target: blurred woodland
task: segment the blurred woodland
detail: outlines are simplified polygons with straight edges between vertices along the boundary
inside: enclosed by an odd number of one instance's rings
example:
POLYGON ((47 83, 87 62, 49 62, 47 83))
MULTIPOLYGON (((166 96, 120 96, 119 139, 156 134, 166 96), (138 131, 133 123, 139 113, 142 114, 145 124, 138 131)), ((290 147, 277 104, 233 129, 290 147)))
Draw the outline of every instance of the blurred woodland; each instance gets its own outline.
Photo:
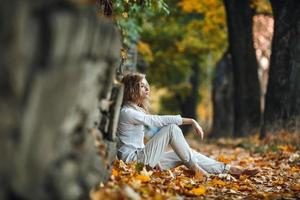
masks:
MULTIPOLYGON (((123 56, 128 56, 127 63, 128 67, 146 73, 152 87, 153 105, 153 111, 160 113, 180 113, 184 116, 196 118, 200 121, 212 137, 229 136, 233 137, 250 135, 259 133, 263 137, 269 132, 284 130, 291 132, 299 132, 299 75, 297 55, 298 36, 297 23, 299 19, 296 0, 291 2, 260 0, 242 1, 227 1, 215 0, 201 1, 197 0, 165 1, 112 1, 111 15, 116 18, 123 37, 123 56)), ((102 1, 104 5, 106 1, 102 1)))

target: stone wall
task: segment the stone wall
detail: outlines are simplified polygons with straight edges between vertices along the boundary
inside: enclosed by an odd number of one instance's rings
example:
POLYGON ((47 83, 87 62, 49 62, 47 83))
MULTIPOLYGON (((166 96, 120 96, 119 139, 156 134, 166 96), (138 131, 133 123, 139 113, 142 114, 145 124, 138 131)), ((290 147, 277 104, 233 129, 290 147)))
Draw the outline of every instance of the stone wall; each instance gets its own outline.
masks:
POLYGON ((96 5, 66 1, 29 1, 5 0, 0 9, 0 109, 1 113, 0 126, 0 150, 1 154, 0 173, 0 199, 86 199, 90 188, 94 185, 108 179, 112 162, 115 158, 116 148, 114 141, 119 108, 122 100, 122 88, 116 81, 116 70, 119 65, 120 37, 112 22, 97 18, 96 11, 96 5))

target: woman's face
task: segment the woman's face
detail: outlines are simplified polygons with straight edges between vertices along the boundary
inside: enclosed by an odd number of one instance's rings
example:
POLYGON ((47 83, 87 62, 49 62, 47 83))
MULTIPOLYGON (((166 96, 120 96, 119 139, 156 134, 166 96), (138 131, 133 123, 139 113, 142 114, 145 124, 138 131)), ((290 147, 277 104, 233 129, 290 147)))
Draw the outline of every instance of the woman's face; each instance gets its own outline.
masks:
POLYGON ((150 94, 150 88, 148 83, 146 79, 144 77, 140 82, 140 94, 143 99, 148 98, 150 94))

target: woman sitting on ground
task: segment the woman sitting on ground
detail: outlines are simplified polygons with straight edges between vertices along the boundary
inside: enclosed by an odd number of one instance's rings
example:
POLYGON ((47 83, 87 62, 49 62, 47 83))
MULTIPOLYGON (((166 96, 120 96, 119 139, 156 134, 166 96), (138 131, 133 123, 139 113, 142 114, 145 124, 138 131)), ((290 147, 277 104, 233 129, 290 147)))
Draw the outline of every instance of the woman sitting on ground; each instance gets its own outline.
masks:
POLYGON ((180 115, 152 115, 148 113, 148 106, 150 90, 149 85, 144 75, 139 73, 129 73, 123 77, 122 82, 124 85, 124 92, 123 105, 121 109, 117 132, 118 140, 118 150, 117 155, 119 159, 125 162, 138 161, 153 168, 158 167, 163 170, 173 168, 183 164, 190 169, 194 171, 196 175, 204 176, 210 174, 228 173, 238 177, 242 174, 251 176, 256 174, 259 170, 248 170, 222 163, 208 157, 190 148, 179 126, 180 125, 185 124, 192 125, 197 135, 198 135, 203 139, 204 134, 202 128, 194 119, 181 117, 180 115), (159 128, 159 131, 144 145, 145 126, 159 128), (166 152, 165 150, 169 143, 173 150, 166 152))

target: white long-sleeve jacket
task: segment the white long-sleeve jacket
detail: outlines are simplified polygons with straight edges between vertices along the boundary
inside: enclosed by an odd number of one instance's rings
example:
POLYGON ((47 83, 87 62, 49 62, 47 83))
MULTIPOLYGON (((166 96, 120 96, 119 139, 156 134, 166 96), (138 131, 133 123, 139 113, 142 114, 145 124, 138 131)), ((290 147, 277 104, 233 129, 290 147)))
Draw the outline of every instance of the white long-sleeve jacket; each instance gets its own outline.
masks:
POLYGON ((166 125, 173 124, 182 125, 182 117, 179 115, 153 115, 147 114, 139 107, 135 105, 129 104, 131 105, 127 104, 122 106, 120 113, 119 121, 117 130, 118 144, 117 146, 118 150, 118 158, 126 162, 133 161, 136 151, 140 150, 144 148, 144 134, 145 132, 144 125, 151 127, 161 127, 166 125))

